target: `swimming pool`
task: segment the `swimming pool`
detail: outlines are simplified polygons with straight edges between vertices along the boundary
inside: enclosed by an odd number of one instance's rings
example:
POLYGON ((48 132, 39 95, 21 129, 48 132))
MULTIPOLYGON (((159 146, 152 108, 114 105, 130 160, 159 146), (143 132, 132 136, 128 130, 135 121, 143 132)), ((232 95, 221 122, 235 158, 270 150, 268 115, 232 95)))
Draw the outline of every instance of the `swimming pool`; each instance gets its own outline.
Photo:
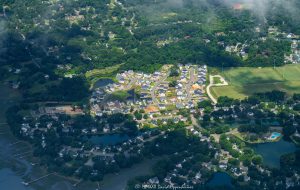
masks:
POLYGON ((274 140, 280 137, 281 135, 281 133, 275 132, 273 132, 269 138, 269 139, 274 140))

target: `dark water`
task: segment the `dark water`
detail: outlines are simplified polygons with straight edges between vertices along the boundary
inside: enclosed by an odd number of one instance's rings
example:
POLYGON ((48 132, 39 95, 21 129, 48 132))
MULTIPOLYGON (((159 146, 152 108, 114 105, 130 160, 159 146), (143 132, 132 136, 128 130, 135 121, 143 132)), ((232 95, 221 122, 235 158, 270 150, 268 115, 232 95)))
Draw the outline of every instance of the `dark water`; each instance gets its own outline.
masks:
POLYGON ((126 169, 122 169, 120 173, 116 174, 112 174, 105 176, 103 180, 100 184, 100 189, 103 190, 125 190, 126 188, 127 181, 132 179, 135 177, 151 174, 152 168, 152 166, 161 158, 153 158, 150 160, 151 159, 146 160, 141 163, 137 164, 130 168, 126 169))
POLYGON ((128 96, 127 101, 135 101, 136 99, 136 94, 134 89, 127 91, 129 95, 129 98, 128 96))
POLYGON ((221 172, 216 172, 218 173, 214 173, 213 178, 206 184, 210 187, 225 187, 225 186, 229 188, 233 188, 233 186, 231 182, 231 178, 227 173, 221 172))
POLYGON ((113 134, 111 135, 106 135, 96 136, 92 136, 89 140, 94 144, 107 146, 105 145, 114 145, 127 141, 129 138, 129 136, 125 135, 117 134, 113 134))
POLYGON ((265 165, 271 167, 276 168, 280 168, 280 157, 285 154, 295 152, 297 149, 296 145, 294 143, 285 141, 282 138, 281 140, 277 142, 258 144, 253 147, 255 151, 263 157, 263 161, 265 165))
POLYGON ((17 176, 11 169, 5 168, 0 170, 0 189, 7 190, 11 189, 12 190, 32 190, 32 188, 30 187, 26 187, 20 183, 23 181, 21 177, 17 176))
POLYGON ((107 80, 105 77, 104 79, 100 79, 94 84, 94 88, 102 88, 108 85, 108 84, 112 84, 115 82, 112 80, 107 78, 107 80))
POLYGON ((0 84, 0 141, 0 190, 31 190, 32 188, 23 186, 21 183, 23 180, 21 176, 25 176, 30 172, 31 168, 29 163, 21 159, 17 159, 13 157, 13 147, 9 145, 12 143, 10 136, 11 136, 9 129, 6 123, 5 114, 6 109, 10 106, 16 101, 18 100, 18 93, 15 91, 4 85, 0 84), (15 163, 16 167, 22 165, 22 170, 19 175, 9 167, 11 163, 15 163))

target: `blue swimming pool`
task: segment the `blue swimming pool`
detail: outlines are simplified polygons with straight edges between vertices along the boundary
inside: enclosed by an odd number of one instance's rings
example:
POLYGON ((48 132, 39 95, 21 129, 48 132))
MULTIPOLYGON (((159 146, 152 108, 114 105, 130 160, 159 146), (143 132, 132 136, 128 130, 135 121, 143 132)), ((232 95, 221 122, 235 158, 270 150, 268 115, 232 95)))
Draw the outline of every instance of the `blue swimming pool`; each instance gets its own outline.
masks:
POLYGON ((275 139, 276 139, 281 136, 281 133, 275 132, 273 132, 270 137, 270 139, 274 140, 275 139))

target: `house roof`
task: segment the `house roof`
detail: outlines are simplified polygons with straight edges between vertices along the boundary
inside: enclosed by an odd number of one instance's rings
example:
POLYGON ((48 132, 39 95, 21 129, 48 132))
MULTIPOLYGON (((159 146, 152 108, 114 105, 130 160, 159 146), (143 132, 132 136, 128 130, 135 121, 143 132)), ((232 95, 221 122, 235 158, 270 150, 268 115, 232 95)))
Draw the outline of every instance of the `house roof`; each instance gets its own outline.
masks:
POLYGON ((147 113, 153 112, 157 112, 160 110, 155 106, 151 105, 147 107, 146 106, 145 111, 147 113))

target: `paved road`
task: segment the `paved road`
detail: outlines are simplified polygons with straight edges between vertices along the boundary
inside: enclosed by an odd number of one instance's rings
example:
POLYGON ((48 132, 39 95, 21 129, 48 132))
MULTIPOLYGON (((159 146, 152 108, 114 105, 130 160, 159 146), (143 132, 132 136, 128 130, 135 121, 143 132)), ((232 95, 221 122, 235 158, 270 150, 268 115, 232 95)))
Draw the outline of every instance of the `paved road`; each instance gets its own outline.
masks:
POLYGON ((156 97, 155 93, 157 89, 157 87, 161 84, 166 80, 170 73, 171 72, 167 72, 166 74, 159 79, 159 81, 157 81, 151 91, 151 97, 154 104, 158 105, 159 103, 156 97))
POLYGON ((210 83, 207 87, 206 91, 209 97, 215 105, 217 103, 217 99, 213 97, 213 94, 212 96, 210 89, 212 88, 210 87, 217 86, 227 86, 228 84, 228 83, 222 76, 218 75, 210 75, 209 77, 210 83), (215 77, 220 77, 220 78, 222 82, 220 85, 220 83, 218 84, 214 84, 213 82, 213 78, 215 77))
POLYGON ((131 80, 125 88, 126 89, 128 90, 132 88, 134 84, 136 84, 137 79, 136 78, 132 78, 131 80))
POLYGON ((197 120, 192 113, 190 116, 191 117, 192 125, 198 127, 198 128, 202 128, 199 124, 197 120))
POLYGON ((192 66, 190 69, 190 77, 187 85, 186 86, 187 97, 187 101, 190 101, 191 99, 191 95, 190 90, 194 82, 195 78, 195 70, 192 66))

